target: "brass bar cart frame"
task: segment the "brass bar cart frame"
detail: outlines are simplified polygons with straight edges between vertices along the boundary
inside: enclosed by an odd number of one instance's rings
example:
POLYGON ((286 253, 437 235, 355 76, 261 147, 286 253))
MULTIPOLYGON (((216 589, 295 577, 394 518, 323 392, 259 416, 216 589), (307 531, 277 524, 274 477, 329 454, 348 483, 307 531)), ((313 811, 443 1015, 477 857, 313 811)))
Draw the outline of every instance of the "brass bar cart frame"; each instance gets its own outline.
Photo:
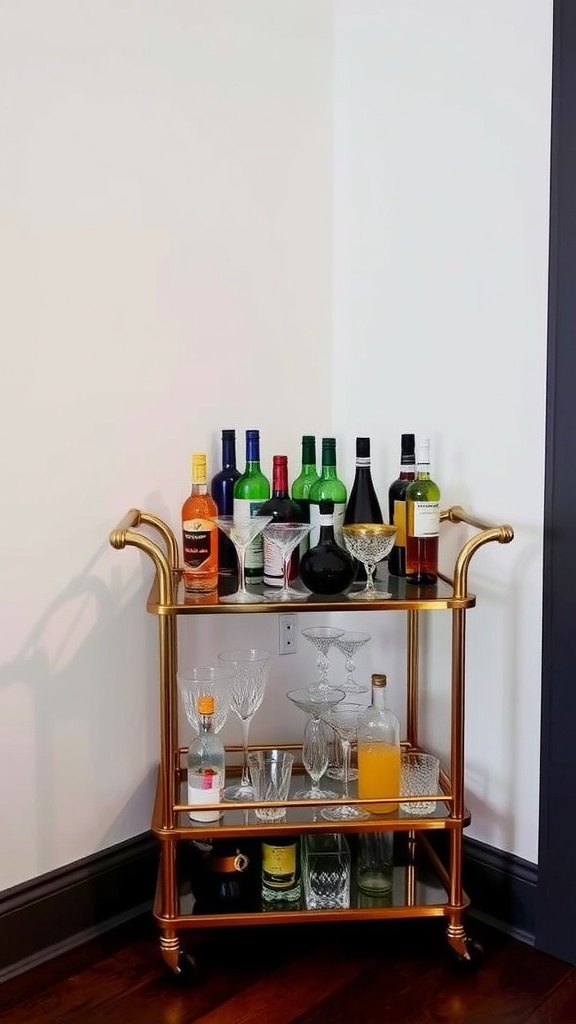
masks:
MULTIPOLYGON (((512 526, 493 525, 454 506, 440 513, 443 524, 466 524, 478 531, 464 543, 455 561, 453 578, 440 574, 437 586, 419 588, 390 576, 391 599, 355 603, 353 593, 327 602, 313 595, 304 602, 277 604, 268 600, 248 605, 219 603, 218 598, 185 600, 182 590, 178 544, 170 526, 154 515, 132 508, 108 537, 113 548, 136 547, 151 558, 155 572, 146 610, 157 616, 160 696, 160 756, 157 788, 151 827, 159 841, 160 859, 154 913, 160 932, 160 952, 170 970, 176 974, 189 973, 195 962, 181 946, 181 934, 191 929, 245 925, 433 916, 447 919, 447 942, 460 962, 471 964, 480 954, 464 930, 464 914, 470 903, 462 884, 462 832, 471 819, 464 804, 464 725, 466 614, 477 600, 468 590, 468 572, 472 557, 481 546, 494 541, 505 545, 514 539, 512 526), (398 811, 365 819, 338 822, 339 832, 387 830, 406 834, 409 857, 400 877, 401 898, 386 906, 351 905, 349 909, 313 911, 300 910, 222 914, 194 914, 191 900, 183 895, 177 865, 177 844, 213 835, 215 826, 191 824, 186 796, 185 749, 177 744, 177 629, 180 616, 204 614, 276 614, 294 610, 306 614, 364 610, 407 613, 406 737, 402 747, 418 750, 419 629, 421 613, 446 609, 452 616, 450 756, 449 773, 441 772, 442 795, 432 816, 420 817, 398 811), (438 830, 448 831, 448 864, 444 864, 431 843, 429 833, 438 830), (423 855, 443 894, 419 881, 419 860, 423 855), (157 541, 138 531, 146 526, 158 535, 157 541)), ((262 823, 250 812, 261 804, 236 802, 224 805, 224 814, 217 826, 217 838, 254 837, 287 832, 332 831, 335 824, 314 818, 315 807, 337 802, 290 800, 285 820, 262 823)), ((289 749, 298 749, 301 744, 285 744, 289 749)))

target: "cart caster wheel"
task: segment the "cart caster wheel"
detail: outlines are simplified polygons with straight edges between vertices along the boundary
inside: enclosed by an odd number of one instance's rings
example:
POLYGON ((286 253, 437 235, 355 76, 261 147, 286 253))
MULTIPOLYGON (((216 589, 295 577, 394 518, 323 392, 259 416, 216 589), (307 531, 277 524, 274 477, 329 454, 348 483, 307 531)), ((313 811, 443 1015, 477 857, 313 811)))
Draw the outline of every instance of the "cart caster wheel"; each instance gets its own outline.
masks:
POLYGON ((171 976, 175 983, 179 985, 186 985, 198 981, 200 977, 200 968, 197 959, 192 953, 181 950, 178 956, 177 964, 175 969, 171 970, 171 976))
POLYGON ((463 953, 452 950, 452 962, 455 972, 462 975, 473 975, 482 963, 484 958, 484 951, 482 945, 471 939, 467 938, 464 942, 464 951, 463 953))

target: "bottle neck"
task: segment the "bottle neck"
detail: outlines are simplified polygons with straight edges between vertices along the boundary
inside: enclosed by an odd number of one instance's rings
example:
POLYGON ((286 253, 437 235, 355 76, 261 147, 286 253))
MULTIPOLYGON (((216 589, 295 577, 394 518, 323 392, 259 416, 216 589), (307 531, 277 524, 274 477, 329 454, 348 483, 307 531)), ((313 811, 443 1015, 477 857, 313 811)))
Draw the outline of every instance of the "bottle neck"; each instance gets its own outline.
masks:
POLYGON ((199 717, 199 727, 200 733, 205 734, 209 733, 213 731, 213 714, 202 715, 202 713, 199 717))
POLYGON ((315 438, 302 440, 302 472, 303 472, 312 468, 316 472, 316 447, 315 438))
POLYGON ((324 442, 322 449, 322 477, 336 477, 336 448, 334 443, 328 443, 324 442))
POLYGON ((382 686, 372 686, 372 706, 379 709, 384 709, 387 707, 386 694, 386 688, 382 686))
POLYGON ((249 435, 246 439, 246 460, 247 468, 260 468, 260 444, 258 436, 249 435))
POLYGON ((335 543, 334 526, 334 520, 333 513, 329 514, 320 514, 319 521, 319 544, 335 543))
POLYGON ((275 456, 273 459, 273 472, 272 491, 274 497, 288 497, 288 475, 287 458, 275 456))
POLYGON ((235 438, 224 438, 222 441, 222 467, 225 469, 236 469, 236 455, 235 438))
POLYGON ((207 482, 195 482, 191 484, 191 495, 203 495, 207 494, 207 482))

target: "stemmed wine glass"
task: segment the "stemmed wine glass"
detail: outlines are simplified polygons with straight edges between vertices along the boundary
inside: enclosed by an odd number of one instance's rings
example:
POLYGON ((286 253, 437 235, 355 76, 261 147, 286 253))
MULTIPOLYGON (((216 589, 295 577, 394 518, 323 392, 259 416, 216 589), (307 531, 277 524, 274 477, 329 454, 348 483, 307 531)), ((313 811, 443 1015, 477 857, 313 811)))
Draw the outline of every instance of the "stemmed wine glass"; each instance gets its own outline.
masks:
POLYGON ((264 530, 264 541, 273 544, 279 552, 283 568, 283 586, 281 590, 270 594, 266 593, 266 598, 276 601, 284 601, 305 600, 308 596, 308 592, 291 588, 289 584, 290 560, 293 551, 308 534, 312 528, 311 524, 300 523, 269 521, 264 530))
POLYGON ((315 646, 318 651, 317 665, 319 676, 318 680, 310 684, 309 691, 316 694, 322 694, 329 688, 328 671, 329 665, 328 654, 329 650, 342 635, 344 630, 331 627, 313 627, 302 630, 302 634, 315 646))
POLYGON ((330 748, 325 725, 321 717, 324 712, 338 705, 345 697, 344 690, 329 687, 323 695, 315 695, 305 688, 288 691, 287 696, 293 703, 309 716, 304 731, 302 755, 303 765, 312 781, 311 788, 300 790, 294 794, 297 799, 330 799, 337 796, 336 791, 319 788, 319 782, 328 767, 330 748))
POLYGON ((334 730, 338 736, 342 745, 343 763, 344 767, 343 776, 343 803, 338 805, 321 809, 321 814, 325 819, 335 821, 369 817, 369 814, 357 805, 352 805, 345 803, 349 798, 349 771, 351 744, 357 737, 359 715, 364 709, 359 705, 346 703, 342 703, 325 711, 322 717, 334 730))
POLYGON ((242 731, 243 765, 240 783, 225 788, 224 797, 228 800, 251 800, 255 795, 251 784, 248 766, 248 745, 250 724, 264 697, 267 678, 267 670, 272 654, 267 651, 255 649, 225 651, 218 654, 219 664, 230 672, 231 692, 230 706, 240 720, 242 731))
POLYGON ((204 695, 212 695, 215 699, 215 710, 213 718, 213 729, 217 733, 226 722, 230 707, 230 673, 222 667, 201 666, 178 671, 177 676, 178 685, 187 719, 194 730, 199 733, 199 720, 197 708, 198 697, 204 695))
POLYGON ((224 595, 219 597, 220 603, 262 603, 262 596, 248 592, 245 580, 245 563, 246 551, 250 544, 265 528, 270 521, 272 517, 263 515, 244 519, 236 519, 232 516, 215 516, 214 521, 222 532, 229 538, 234 545, 238 561, 238 590, 231 594, 224 595))
POLYGON ((375 586, 373 578, 376 564, 384 559, 389 555, 394 543, 397 531, 395 526, 386 524, 366 523, 368 524, 346 524, 342 528, 345 545, 350 554, 363 564, 367 578, 365 587, 352 595, 353 600, 377 600, 391 598, 391 593, 380 591, 375 586))
POLYGON ((363 693, 369 690, 368 685, 363 686, 356 682, 354 678, 355 664, 355 656, 357 651, 370 641, 371 637, 369 633, 357 631, 345 631, 335 642, 335 646, 345 655, 345 668, 347 675, 345 682, 342 685, 345 691, 352 693, 363 693))

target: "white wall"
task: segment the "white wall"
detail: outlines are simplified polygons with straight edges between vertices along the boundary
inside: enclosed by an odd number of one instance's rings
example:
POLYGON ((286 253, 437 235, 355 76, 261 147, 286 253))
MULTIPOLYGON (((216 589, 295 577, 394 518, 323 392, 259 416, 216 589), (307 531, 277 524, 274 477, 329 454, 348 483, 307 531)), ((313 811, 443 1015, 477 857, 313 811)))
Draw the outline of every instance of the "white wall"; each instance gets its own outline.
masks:
MULTIPOLYGON (((536 862, 537 858, 544 430, 552 3, 548 0, 485 0, 480 4, 446 0, 336 0, 335 9, 334 258, 334 401, 336 432, 343 437, 362 430, 376 438, 377 478, 382 489, 396 474, 402 430, 431 435, 434 476, 441 485, 444 505, 459 503, 478 514, 513 525, 517 536, 510 547, 483 547, 472 562, 470 584, 479 601, 468 618, 467 776, 472 836, 536 862)), ((430 657, 423 667, 427 732, 440 751, 445 748, 448 618, 435 617, 425 635, 430 657)), ((390 661, 402 683, 405 665, 390 661)), ((461 541, 469 532, 448 526, 461 541)))
MULTIPOLYGON (((2 369, 1 538, 4 594, 0 681, 0 888, 6 888, 148 829, 158 748, 155 620, 143 612, 151 571, 137 551, 111 551, 107 533, 131 505, 155 511, 177 527, 192 448, 207 446, 214 466, 221 426, 261 427, 264 465, 285 450, 295 471, 301 432, 337 432, 342 475, 351 480, 354 436, 367 430, 373 437, 376 482, 384 490, 395 470, 401 429, 430 430, 444 496, 514 524, 514 546, 478 554, 473 579, 480 606, 470 617, 469 766, 475 836, 536 860, 543 433, 551 3, 547 0, 477 5, 308 0, 271 4, 266 0, 145 0, 78 5, 68 0, 11 0, 0 9, 0 241, 2 369)), ((276 649, 275 617, 195 620, 182 643, 181 660, 212 661, 221 647, 249 640, 276 649)), ((253 736, 293 736, 302 719, 282 694, 313 670, 314 654, 302 641, 296 657, 278 659, 253 736)), ((363 674, 380 667, 398 678, 402 663, 389 622, 358 662, 363 674)), ((434 637, 432 729, 441 727, 445 658, 434 637)), ((239 738, 235 722, 228 723, 226 739, 239 738)))

